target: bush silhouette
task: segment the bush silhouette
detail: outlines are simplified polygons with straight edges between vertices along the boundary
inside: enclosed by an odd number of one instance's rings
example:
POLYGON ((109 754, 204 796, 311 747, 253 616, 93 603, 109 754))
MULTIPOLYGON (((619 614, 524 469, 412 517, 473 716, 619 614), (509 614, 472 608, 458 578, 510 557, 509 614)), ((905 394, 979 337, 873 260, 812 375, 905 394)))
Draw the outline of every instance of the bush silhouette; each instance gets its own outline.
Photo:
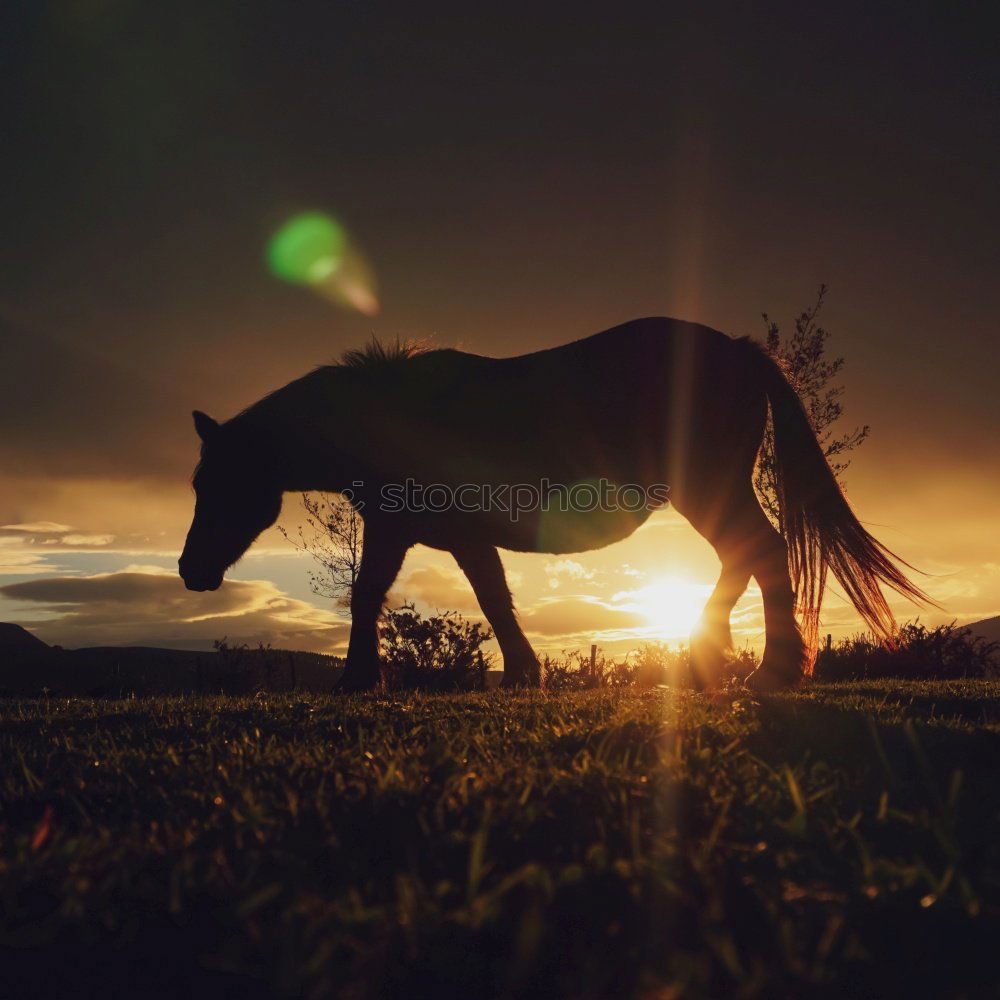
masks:
POLYGON ((446 611, 426 618, 416 611, 413 604, 404 604, 399 608, 385 611, 379 626, 379 641, 383 683, 390 690, 454 691, 484 690, 486 686, 486 672, 492 660, 491 656, 482 652, 482 645, 492 637, 491 630, 479 623, 469 621, 455 611, 446 611))
POLYGON ((988 678, 1000 677, 1000 643, 989 641, 954 623, 929 628, 915 621, 901 626, 895 644, 887 646, 870 634, 860 633, 821 650, 816 663, 815 678, 820 681, 837 681, 876 678, 893 678, 914 680, 988 678))

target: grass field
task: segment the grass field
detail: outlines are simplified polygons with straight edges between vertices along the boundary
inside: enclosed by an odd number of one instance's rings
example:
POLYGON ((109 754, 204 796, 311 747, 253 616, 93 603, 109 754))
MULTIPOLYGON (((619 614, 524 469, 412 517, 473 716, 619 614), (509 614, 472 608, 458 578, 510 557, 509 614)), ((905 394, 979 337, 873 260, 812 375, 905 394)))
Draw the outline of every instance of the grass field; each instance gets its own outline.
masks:
POLYGON ((191 995, 191 985, 223 995, 466 996, 794 996, 997 995, 1000 913, 1000 682, 822 684, 758 700, 666 690, 563 694, 359 697, 275 696, 138 700, 8 700, 0 702, 0 991, 6 995, 191 995))

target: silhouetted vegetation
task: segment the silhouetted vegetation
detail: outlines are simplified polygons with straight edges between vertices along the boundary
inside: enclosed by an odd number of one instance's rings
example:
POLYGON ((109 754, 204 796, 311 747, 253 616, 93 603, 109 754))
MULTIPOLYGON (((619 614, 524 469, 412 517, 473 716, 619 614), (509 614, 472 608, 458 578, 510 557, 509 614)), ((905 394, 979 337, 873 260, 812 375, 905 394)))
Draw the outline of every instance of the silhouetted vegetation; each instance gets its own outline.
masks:
MULTIPOLYGON (((953 623, 930 628, 915 621, 902 625, 893 644, 865 632, 826 644, 819 652, 813 680, 827 682, 890 678, 916 680, 1000 679, 1000 645, 953 623)), ((592 654, 582 649, 542 658, 543 686, 552 691, 663 685, 683 687, 696 686, 688 645, 650 642, 615 659, 598 647, 592 654)), ((727 668, 722 675, 722 683, 734 683, 746 677, 760 664, 758 654, 748 646, 730 651, 727 668)))
MULTIPOLYGON (((6 649, 0 657, 0 696, 89 696, 101 698, 143 697, 183 693, 240 695, 267 692, 327 692, 333 690, 343 671, 343 660, 337 657, 229 643, 226 639, 215 642, 215 653, 162 649, 103 647, 75 650, 53 649, 42 644, 22 650, 6 649)), ((497 666, 496 657, 482 648, 492 636, 488 628, 453 611, 423 617, 411 604, 385 613, 379 632, 384 688, 391 690, 440 691, 476 691, 489 687, 489 671, 497 666)), ((883 678, 926 679, 1000 678, 1000 645, 953 624, 930 628, 913 621, 901 626, 895 644, 887 646, 871 634, 858 634, 820 648, 813 681, 848 681, 883 678)), ((698 687, 687 645, 649 642, 616 657, 596 648, 592 662, 588 649, 542 657, 542 684, 549 692, 657 686, 698 687)), ((754 649, 734 649, 719 682, 729 687, 755 670, 760 661, 754 649)))
POLYGON ((485 690, 486 675, 493 658, 482 651, 482 645, 492 637, 492 632, 480 623, 470 621, 453 610, 426 617, 418 613, 411 603, 396 609, 385 609, 379 624, 379 642, 384 686, 391 690, 450 691, 485 690))
POLYGON ((628 656, 620 660, 610 659, 601 650, 592 658, 582 650, 565 653, 560 657, 544 656, 541 661, 542 675, 542 686, 548 691, 556 692, 600 688, 617 688, 630 686, 636 683, 636 671, 628 656))
MULTIPOLYGON (((860 633, 823 646, 817 659, 814 680, 827 682, 890 678, 917 680, 1000 679, 1000 645, 953 624, 929 628, 916 621, 902 625, 894 643, 887 645, 871 634, 860 633)), ((492 636, 488 628, 452 610, 425 617, 411 604, 385 611, 379 627, 384 689, 434 692, 486 690, 486 672, 495 665, 495 658, 481 648, 492 636)), ((542 686, 551 692, 652 686, 699 687, 687 645, 648 641, 616 658, 602 649, 565 651, 559 656, 547 655, 542 658, 542 686)), ((224 641, 215 644, 220 656, 203 669, 199 690, 231 694, 293 690, 296 686, 295 654, 264 648, 230 647, 224 641)), ((759 655, 749 647, 732 650, 720 681, 728 685, 736 684, 759 666, 759 655)))
MULTIPOLYGON (((813 680, 827 682, 890 678, 916 680, 1000 679, 1000 645, 952 623, 930 628, 916 621, 901 625, 894 643, 888 644, 868 633, 860 633, 826 645, 819 651, 813 680)), ((689 648, 683 644, 673 647, 665 643, 647 643, 615 660, 599 648, 593 656, 581 650, 543 658, 543 685, 551 691, 652 685, 697 686, 692 672, 689 648)), ((722 681, 737 681, 749 675, 760 664, 756 652, 748 647, 731 651, 722 681)))
MULTIPOLYGON (((834 426, 843 415, 843 386, 835 383, 845 363, 843 357, 828 358, 825 354, 830 333, 817 322, 827 294, 827 285, 820 285, 814 303, 795 318, 791 335, 783 338, 779 325, 766 312, 762 316, 766 329, 765 345, 769 354, 779 361, 803 401, 819 443, 838 480, 849 465, 846 455, 868 439, 870 428, 866 424, 835 436, 834 426)), ((754 485, 763 508, 776 525, 780 522, 777 491, 773 428, 769 420, 754 476, 754 485)))
POLYGON ((990 641, 954 624, 928 628, 916 621, 901 626, 896 642, 888 645, 869 634, 857 634, 820 650, 815 667, 815 679, 822 681, 861 680, 872 678, 893 678, 919 680, 940 679, 992 678, 1000 677, 1000 643, 990 641))
POLYGON ((305 526, 298 529, 295 539, 283 528, 278 529, 291 543, 311 556, 320 570, 309 574, 311 589, 317 596, 334 599, 341 607, 348 608, 361 563, 363 548, 363 521, 353 506, 343 495, 326 493, 304 493, 300 501, 305 515, 305 526))
POLYGON ((215 693, 234 694, 246 694, 261 691, 277 692, 295 690, 297 679, 296 675, 295 654, 287 651, 272 649, 269 644, 260 643, 254 648, 245 643, 230 645, 225 639, 215 641, 214 646, 217 655, 202 666, 202 690, 215 693))
MULTIPOLYGON (((551 691, 583 690, 597 688, 650 687, 664 685, 683 687, 697 686, 688 645, 671 646, 664 642, 648 642, 616 659, 596 647, 589 654, 581 650, 564 653, 559 657, 545 656, 542 660, 542 681, 545 688, 551 691)), ((731 652, 729 659, 729 676, 735 680, 749 675, 760 663, 754 651, 748 648, 731 652)))

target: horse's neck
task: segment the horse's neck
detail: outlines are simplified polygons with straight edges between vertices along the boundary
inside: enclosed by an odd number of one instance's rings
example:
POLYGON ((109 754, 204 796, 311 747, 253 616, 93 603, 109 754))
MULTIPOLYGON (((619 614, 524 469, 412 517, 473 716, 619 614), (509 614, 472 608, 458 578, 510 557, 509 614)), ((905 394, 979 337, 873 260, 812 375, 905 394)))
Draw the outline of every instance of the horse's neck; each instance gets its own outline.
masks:
POLYGON ((337 418, 335 407, 331 405, 332 393, 322 370, 292 382, 250 407, 240 418, 258 439, 262 448, 272 460, 283 489, 288 491, 335 490, 339 488, 334 479, 338 467, 337 418))

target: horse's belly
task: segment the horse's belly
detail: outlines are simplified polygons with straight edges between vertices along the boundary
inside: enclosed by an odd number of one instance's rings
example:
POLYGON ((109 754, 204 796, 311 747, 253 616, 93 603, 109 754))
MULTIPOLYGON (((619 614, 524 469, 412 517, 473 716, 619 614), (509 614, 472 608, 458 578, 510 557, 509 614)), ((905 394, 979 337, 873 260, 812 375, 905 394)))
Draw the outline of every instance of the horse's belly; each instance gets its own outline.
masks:
POLYGON ((514 551, 562 554, 598 549, 628 537, 642 524, 665 498, 634 487, 620 493, 601 493, 599 479, 592 484, 580 482, 569 495, 555 491, 541 499, 533 492, 531 504, 517 503, 527 495, 513 490, 499 494, 500 502, 462 510, 452 507, 434 512, 428 511, 407 515, 417 542, 445 550, 474 541, 514 551))
POLYGON ((635 512, 617 511, 591 511, 548 509, 539 512, 534 516, 516 524, 510 524, 503 541, 495 543, 500 547, 518 551, 557 554, 565 554, 598 549, 628 537, 649 517, 651 511, 647 509, 635 512))

